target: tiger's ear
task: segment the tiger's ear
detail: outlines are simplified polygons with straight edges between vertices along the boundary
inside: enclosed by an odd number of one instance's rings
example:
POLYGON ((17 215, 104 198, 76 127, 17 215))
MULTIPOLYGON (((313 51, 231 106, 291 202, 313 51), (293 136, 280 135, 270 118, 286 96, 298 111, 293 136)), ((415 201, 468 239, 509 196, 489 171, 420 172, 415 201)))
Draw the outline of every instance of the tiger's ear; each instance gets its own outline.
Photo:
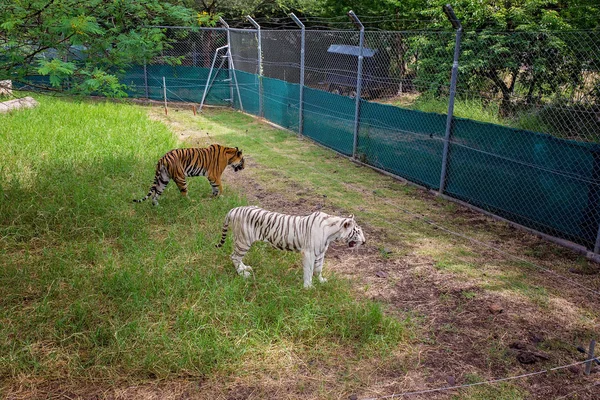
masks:
POLYGON ((238 150, 237 152, 237 156, 242 156, 242 150, 238 150))
POLYGON ((354 220, 354 214, 350 214, 348 218, 354 220))
POLYGON ((353 223, 353 219, 346 219, 343 224, 343 226, 345 229, 349 229, 352 225, 353 223))

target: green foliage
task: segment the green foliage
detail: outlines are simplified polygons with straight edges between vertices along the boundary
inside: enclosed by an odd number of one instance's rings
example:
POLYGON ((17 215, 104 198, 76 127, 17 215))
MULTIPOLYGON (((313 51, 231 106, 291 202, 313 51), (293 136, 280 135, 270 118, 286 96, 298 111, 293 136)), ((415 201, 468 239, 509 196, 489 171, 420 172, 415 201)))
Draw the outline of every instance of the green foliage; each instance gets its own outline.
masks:
POLYGON ((196 9, 207 15, 212 16, 222 15, 226 19, 235 19, 244 18, 248 15, 267 18, 276 17, 286 17, 291 12, 303 13, 308 12, 313 12, 320 9, 320 0, 277 0, 273 1, 253 0, 216 0, 199 2, 194 0, 185 0, 184 2, 188 7, 196 9))
POLYGON ((64 62, 58 59, 54 59, 50 61, 44 60, 40 60, 38 72, 42 75, 48 75, 50 79, 50 83, 54 86, 58 86, 61 84, 62 80, 69 76, 73 75, 73 73, 76 67, 74 63, 70 62, 64 62))
POLYGON ((44 1, 40 0, 23 0, 16 2, 0 2, 0 19, 1 23, 0 42, 3 53, 0 57, 0 80, 7 79, 22 83, 27 76, 47 75, 52 86, 58 90, 68 90, 81 94, 98 93, 110 96, 121 96, 125 93, 116 82, 116 77, 121 69, 133 64, 141 64, 168 47, 168 40, 163 29, 149 27, 153 25, 196 25, 196 15, 192 10, 180 5, 154 0, 131 1, 93 0, 84 2, 73 0, 44 1))

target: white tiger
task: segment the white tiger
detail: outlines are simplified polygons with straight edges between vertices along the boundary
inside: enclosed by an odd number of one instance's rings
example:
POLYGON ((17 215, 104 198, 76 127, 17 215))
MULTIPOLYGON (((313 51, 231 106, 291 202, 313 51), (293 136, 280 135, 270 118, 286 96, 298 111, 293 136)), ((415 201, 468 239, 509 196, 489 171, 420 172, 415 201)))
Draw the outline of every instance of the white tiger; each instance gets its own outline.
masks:
POLYGON ((255 206, 245 206, 231 209, 225 219, 220 243, 215 246, 220 248, 225 241, 229 225, 232 226, 234 251, 231 256, 234 265, 238 273, 244 277, 250 276, 251 267, 243 264, 242 259, 255 241, 265 241, 279 249, 301 251, 303 258, 304 288, 311 288, 313 274, 317 274, 320 282, 327 281, 322 275, 324 257, 329 245, 332 241, 340 239, 345 241, 351 249, 366 243, 362 228, 355 222, 353 214, 347 218, 332 216, 322 212, 315 212, 307 216, 293 216, 265 210, 255 206))

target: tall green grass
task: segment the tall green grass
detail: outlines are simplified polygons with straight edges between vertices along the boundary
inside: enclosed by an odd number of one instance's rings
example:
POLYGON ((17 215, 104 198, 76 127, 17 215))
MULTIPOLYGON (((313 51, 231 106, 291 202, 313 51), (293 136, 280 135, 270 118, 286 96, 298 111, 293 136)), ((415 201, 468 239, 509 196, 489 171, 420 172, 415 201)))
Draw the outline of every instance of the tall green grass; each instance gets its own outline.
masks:
MULTIPOLYGON (((494 103, 486 104, 480 99, 466 99, 456 98, 454 106, 454 116, 467 119, 503 125, 510 125, 509 121, 502 119, 499 115, 499 109, 498 104, 494 103)), ((448 98, 437 98, 430 95, 420 95, 409 107, 409 108, 426 112, 433 112, 443 114, 447 114, 448 110, 448 98)))
POLYGON ((235 375, 248 355, 261 355, 280 345, 291 346, 302 357, 323 357, 341 350, 351 357, 343 361, 350 363, 389 352, 410 334, 407 323, 385 317, 378 303, 355 300, 348 282, 335 278, 311 291, 303 290, 299 254, 276 251, 266 245, 256 245, 247 256, 247 263, 255 268, 256 279, 243 280, 235 272, 229 258, 230 242, 222 249, 215 249, 224 216, 230 208, 245 204, 245 199, 225 183, 225 194, 214 200, 205 178, 191 178, 188 198, 181 197, 174 184, 169 185, 156 208, 149 203, 135 204, 130 201, 146 194, 153 180, 155 161, 169 149, 179 146, 168 129, 159 122, 149 120, 144 109, 128 105, 82 102, 38 96, 40 107, 0 116, 0 267, 0 375, 8 386, 17 378, 56 379, 63 378, 113 380, 201 376, 219 371, 235 375))

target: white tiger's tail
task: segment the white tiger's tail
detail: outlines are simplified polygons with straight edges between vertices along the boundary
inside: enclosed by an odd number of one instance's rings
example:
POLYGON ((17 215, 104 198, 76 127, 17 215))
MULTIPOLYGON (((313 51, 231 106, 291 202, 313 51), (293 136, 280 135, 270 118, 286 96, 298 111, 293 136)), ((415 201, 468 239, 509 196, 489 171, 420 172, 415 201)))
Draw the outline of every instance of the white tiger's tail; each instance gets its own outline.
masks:
POLYGON ((217 248, 221 248, 224 243, 226 239, 230 218, 230 216, 231 210, 227 215, 225 219, 222 231, 221 239, 219 243, 214 246, 217 248))

